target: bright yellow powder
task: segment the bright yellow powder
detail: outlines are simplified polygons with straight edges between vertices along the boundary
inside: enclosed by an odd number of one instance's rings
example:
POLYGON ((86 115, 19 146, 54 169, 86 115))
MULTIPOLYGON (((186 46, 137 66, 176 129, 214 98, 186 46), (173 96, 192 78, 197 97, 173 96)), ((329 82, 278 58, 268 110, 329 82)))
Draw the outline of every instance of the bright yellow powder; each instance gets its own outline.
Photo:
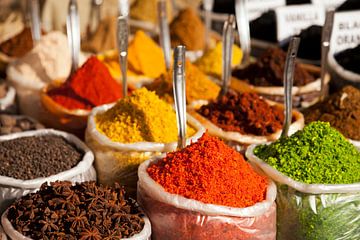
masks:
MULTIPOLYGON (((177 130, 176 115, 171 105, 162 100, 153 92, 149 91, 144 88, 142 88, 135 91, 129 96, 120 100, 109 110, 96 116, 95 121, 96 121, 97 129, 115 142, 129 143, 140 142, 158 142, 167 143, 177 141, 177 130)), ((188 126, 187 131, 189 137, 195 133, 194 129, 188 126)))
MULTIPOLYGON (((217 84, 212 81, 197 67, 187 60, 185 65, 186 79, 186 94, 187 102, 190 103, 196 100, 214 100, 218 95, 220 88, 217 84)), ((150 90, 155 91, 160 97, 164 99, 168 102, 174 103, 173 95, 172 70, 164 74, 163 74, 157 79, 145 87, 150 90)))
POLYGON ((128 50, 128 58, 129 70, 133 71, 139 75, 144 75, 152 78, 156 78, 166 71, 165 61, 163 56, 163 52, 161 48, 148 36, 142 31, 136 31, 134 38, 129 45, 128 50))
MULTIPOLYGON (((222 75, 222 50, 223 46, 222 42, 218 42, 220 43, 217 43, 216 47, 204 53, 205 54, 194 63, 199 67, 199 69, 208 74, 213 75, 217 77, 221 77, 222 75)), ((234 45, 233 46, 232 67, 234 67, 240 63, 242 59, 243 54, 241 50, 238 46, 234 45)))

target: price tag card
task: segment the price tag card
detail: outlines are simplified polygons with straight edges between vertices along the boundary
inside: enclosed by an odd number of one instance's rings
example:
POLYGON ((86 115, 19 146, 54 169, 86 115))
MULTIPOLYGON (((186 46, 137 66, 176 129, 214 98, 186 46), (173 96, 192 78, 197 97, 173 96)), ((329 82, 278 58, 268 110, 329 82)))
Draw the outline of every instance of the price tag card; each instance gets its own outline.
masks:
POLYGON ((339 12, 335 13, 334 20, 332 36, 330 46, 331 52, 335 53, 349 48, 353 48, 360 44, 360 10, 355 11, 339 12))
POLYGON ((336 8, 346 1, 347 0, 312 0, 313 5, 314 4, 321 5, 326 9, 334 9, 336 8))
POLYGON ((249 0, 247 3, 248 13, 249 19, 250 21, 255 19, 261 16, 261 14, 271 9, 275 9, 276 7, 285 6, 286 4, 286 0, 249 0))
POLYGON ((325 11, 323 7, 319 5, 305 4, 301 5, 294 5, 276 8, 275 10, 276 14, 277 26, 277 36, 279 42, 287 38, 298 34, 304 29, 312 25, 323 25, 325 20, 325 11))

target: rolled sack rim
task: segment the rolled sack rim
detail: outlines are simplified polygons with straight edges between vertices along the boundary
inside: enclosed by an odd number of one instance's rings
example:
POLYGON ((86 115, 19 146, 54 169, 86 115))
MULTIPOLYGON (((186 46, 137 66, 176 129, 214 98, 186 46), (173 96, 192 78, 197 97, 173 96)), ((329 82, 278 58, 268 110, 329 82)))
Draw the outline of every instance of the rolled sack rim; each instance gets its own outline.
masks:
MULTIPOLYGON (((162 153, 162 155, 150 158, 141 164, 138 169, 138 187, 140 192, 143 191, 148 195, 155 200, 169 205, 178 208, 185 210, 199 212, 206 215, 219 216, 219 215, 237 217, 257 217, 266 213, 271 207, 275 201, 277 193, 276 184, 271 179, 267 177, 269 182, 267 188, 266 199, 251 206, 243 208, 230 207, 226 206, 204 203, 197 200, 186 198, 180 195, 169 193, 159 184, 152 179, 147 172, 147 168, 152 164, 154 164, 167 155, 162 153)), ((263 174, 257 172, 258 174, 263 175, 263 174)), ((255 172, 257 170, 253 168, 255 172)))
MULTIPOLYGON (((9 210, 5 210, 1 217, 1 224, 3 227, 4 232, 12 239, 31 240, 33 240, 31 238, 27 237, 16 230, 9 220, 7 216, 9 210)), ((142 230, 138 233, 129 238, 122 238, 119 240, 133 240, 131 239, 137 240, 148 239, 151 235, 151 224, 149 218, 145 215, 147 214, 143 213, 144 226, 142 230)), ((1 230, 0 232, 0 238, 1 236, 1 230)))
POLYGON ((0 99, 0 108, 3 110, 7 108, 13 104, 15 103, 16 92, 15 88, 11 86, 7 86, 8 88, 8 89, 5 96, 4 97, 0 99))
POLYGON ((18 133, 8 134, 9 135, 0 136, 0 142, 19 138, 26 137, 38 136, 49 135, 54 135, 64 137, 68 141, 73 144, 84 153, 81 161, 74 167, 69 169, 47 177, 42 177, 29 180, 23 180, 5 176, 0 176, 0 185, 3 186, 14 187, 24 189, 35 189, 40 187, 43 183, 48 182, 53 182, 59 180, 67 180, 79 174, 84 173, 92 167, 94 160, 94 155, 90 149, 78 138, 75 135, 68 133, 52 129, 42 129, 38 130, 35 130, 18 133))
MULTIPOLYGON (((125 143, 117 142, 113 141, 104 134, 100 133, 96 126, 95 117, 96 115, 104 112, 113 107, 117 103, 110 103, 112 104, 107 104, 93 108, 88 118, 88 124, 86 130, 96 142, 102 145, 121 151, 127 150, 128 151, 153 152, 166 152, 175 150, 177 146, 177 142, 164 143, 152 142, 147 142, 125 143)), ((186 144, 188 145, 192 142, 196 141, 205 133, 205 129, 201 123, 187 113, 187 122, 197 131, 194 135, 186 139, 186 144)))
MULTIPOLYGON (((360 183, 346 184, 309 184, 300 182, 293 179, 287 176, 271 166, 259 158, 254 154, 254 149, 260 144, 253 144, 247 148, 245 155, 251 164, 256 166, 260 168, 266 175, 274 181, 288 186, 300 192, 311 194, 322 194, 351 193, 360 193, 360 183)), ((270 142, 265 144, 271 144, 270 142)))
MULTIPOLYGON (((238 132, 232 131, 226 131, 217 126, 209 120, 200 114, 195 111, 196 107, 191 109, 191 114, 193 114, 195 118, 200 119, 200 121, 206 128, 210 134, 214 135, 226 140, 231 141, 237 142, 241 144, 246 144, 263 143, 274 140, 278 139, 281 135, 283 129, 280 129, 274 133, 270 135, 266 136, 259 136, 251 134, 242 134, 238 132)), ((292 116, 296 121, 292 122, 289 128, 289 134, 292 135, 297 131, 303 129, 305 122, 303 114, 296 110, 292 110, 292 116)), ((266 100, 267 103, 272 106, 276 105, 283 109, 284 107, 283 105, 272 101, 266 100)))
POLYGON ((328 55, 328 62, 329 66, 337 75, 343 79, 356 83, 359 83, 360 81, 360 74, 358 74, 346 69, 337 62, 334 56, 337 53, 331 52, 328 55))

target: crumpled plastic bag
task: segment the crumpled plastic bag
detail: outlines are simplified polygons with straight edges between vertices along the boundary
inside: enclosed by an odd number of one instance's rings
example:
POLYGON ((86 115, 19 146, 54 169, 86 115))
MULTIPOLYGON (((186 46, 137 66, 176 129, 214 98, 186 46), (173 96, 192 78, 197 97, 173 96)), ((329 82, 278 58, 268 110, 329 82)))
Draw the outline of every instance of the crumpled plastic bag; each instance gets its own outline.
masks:
POLYGON ((80 182, 96 180, 96 173, 94 168, 92 165, 94 161, 94 156, 90 149, 80 140, 76 137, 74 135, 63 132, 50 129, 44 129, 40 130, 30 131, 1 136, 0 141, 4 141, 24 137, 47 135, 55 135, 64 137, 65 139, 74 144, 81 150, 84 152, 84 158, 73 168, 45 178, 38 178, 30 180, 22 180, 4 176, 0 176, 0 213, 16 199, 33 192, 37 191, 44 182, 53 182, 59 180, 67 180, 73 182, 80 182))
MULTIPOLYGON (((126 192, 132 196, 136 196, 137 171, 139 164, 152 157, 167 152, 175 150, 177 146, 177 142, 167 143, 143 142, 126 144, 112 141, 106 136, 101 133, 96 129, 95 116, 111 108, 115 104, 107 104, 94 108, 91 113, 88 119, 88 124, 85 135, 85 141, 95 154, 95 166, 99 183, 112 186, 116 181, 125 187, 126 192)), ((187 144, 195 141, 202 136, 205 130, 200 123, 188 115, 188 123, 198 131, 191 137, 187 139, 187 144)))
MULTIPOLYGON (((10 222, 7 217, 7 211, 6 211, 2 214, 1 221, 1 222, 6 233, 12 240, 33 240, 23 235, 14 228, 10 222)), ((144 227, 141 232, 129 238, 122 238, 119 240, 151 240, 151 224, 148 218, 149 217, 144 216, 143 218, 145 223, 144 227)), ((2 240, 1 237, 0 240, 2 240)))
POLYGON ((307 184, 296 181, 288 177, 276 170, 253 154, 253 151, 256 145, 252 145, 247 150, 246 155, 250 163, 257 166, 268 176, 277 183, 277 211, 278 219, 277 224, 278 234, 278 239, 290 240, 319 239, 356 240, 360 239, 360 183, 348 184, 307 184))
POLYGON ((274 183, 270 181, 267 191, 266 199, 250 207, 244 208, 236 208, 204 203, 166 192, 163 188, 150 177, 146 171, 150 164, 154 163, 165 155, 148 160, 141 164, 138 171, 139 178, 138 185, 138 201, 150 219, 152 224, 152 235, 153 239, 168 239, 175 240, 179 239, 206 240, 218 239, 265 240, 276 239, 276 206, 275 202, 276 194, 276 187, 274 183))

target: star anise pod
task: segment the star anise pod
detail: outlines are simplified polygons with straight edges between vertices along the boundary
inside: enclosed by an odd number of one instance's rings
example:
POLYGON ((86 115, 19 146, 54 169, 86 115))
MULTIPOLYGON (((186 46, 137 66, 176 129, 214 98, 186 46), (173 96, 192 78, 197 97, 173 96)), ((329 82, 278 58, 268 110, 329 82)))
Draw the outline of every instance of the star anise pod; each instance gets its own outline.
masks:
POLYGON ((97 228, 94 227, 90 229, 85 229, 84 231, 80 233, 80 240, 101 240, 102 238, 101 234, 100 233, 97 228))

